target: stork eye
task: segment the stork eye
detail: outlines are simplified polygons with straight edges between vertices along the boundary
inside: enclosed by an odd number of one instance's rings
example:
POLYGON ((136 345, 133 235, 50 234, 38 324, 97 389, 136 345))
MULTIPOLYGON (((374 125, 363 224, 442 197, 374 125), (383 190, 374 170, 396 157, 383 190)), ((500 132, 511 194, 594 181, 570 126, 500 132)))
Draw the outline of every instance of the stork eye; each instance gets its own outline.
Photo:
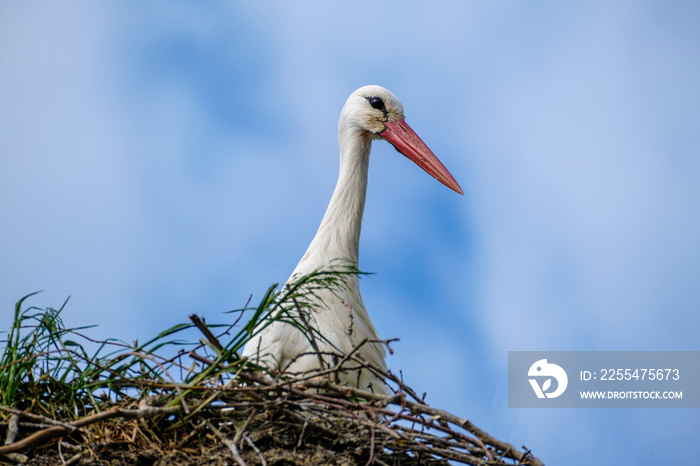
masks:
POLYGON ((385 109, 385 105, 382 99, 378 97, 370 97, 368 99, 371 106, 376 109, 383 110, 385 109))

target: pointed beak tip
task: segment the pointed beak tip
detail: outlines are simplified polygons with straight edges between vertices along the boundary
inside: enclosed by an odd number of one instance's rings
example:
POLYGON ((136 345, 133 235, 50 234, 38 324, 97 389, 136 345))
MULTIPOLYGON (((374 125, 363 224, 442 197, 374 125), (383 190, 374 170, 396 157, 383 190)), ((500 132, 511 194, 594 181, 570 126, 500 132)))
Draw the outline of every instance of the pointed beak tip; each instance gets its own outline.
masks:
POLYGON ((447 183, 448 182, 443 182, 446 186, 458 194, 463 195, 464 195, 463 189, 461 187, 456 181, 456 180, 452 179, 451 182, 447 183))

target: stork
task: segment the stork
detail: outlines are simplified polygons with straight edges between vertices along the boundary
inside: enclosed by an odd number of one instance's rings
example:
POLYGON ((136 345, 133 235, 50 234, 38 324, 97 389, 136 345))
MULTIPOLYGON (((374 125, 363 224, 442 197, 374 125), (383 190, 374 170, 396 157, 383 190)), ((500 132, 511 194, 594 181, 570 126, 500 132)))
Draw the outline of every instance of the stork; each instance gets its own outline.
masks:
MULTIPOLYGON (((362 219, 365 203, 371 145, 373 140, 384 139, 429 174, 454 191, 463 195, 461 187, 449 172, 405 121, 402 104, 392 93, 380 86, 370 85, 358 89, 349 96, 340 114, 338 128, 340 165, 338 181, 317 233, 289 279, 288 284, 300 277, 322 269, 330 268, 339 261, 357 266, 359 259, 359 244, 362 219)), ((289 374, 306 374, 318 370, 323 361, 314 351, 314 345, 323 353, 332 352, 346 354, 354 350, 357 357, 386 374, 385 349, 363 303, 358 275, 352 274, 343 277, 340 289, 324 290, 314 295, 317 302, 311 316, 312 325, 323 338, 314 342, 297 327, 283 322, 274 322, 260 329, 244 348, 243 357, 271 370, 279 370, 289 374), (358 345, 365 340, 372 343, 358 345)), ((389 390, 382 376, 366 369, 343 372, 341 381, 358 388, 386 394, 389 390)))

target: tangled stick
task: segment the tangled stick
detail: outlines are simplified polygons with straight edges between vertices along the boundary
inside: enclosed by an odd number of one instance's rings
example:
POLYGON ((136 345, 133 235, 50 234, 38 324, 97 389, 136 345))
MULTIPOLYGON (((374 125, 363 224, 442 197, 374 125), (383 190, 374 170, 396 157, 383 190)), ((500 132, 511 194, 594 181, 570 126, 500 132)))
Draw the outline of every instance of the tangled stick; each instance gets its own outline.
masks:
POLYGON ((10 444, 0 447, 0 455, 21 451, 32 446, 38 445, 52 438, 64 435, 82 427, 108 419, 120 417, 126 419, 141 418, 145 418, 161 414, 175 414, 182 410, 180 407, 143 407, 136 409, 126 409, 116 406, 105 411, 93 414, 69 423, 62 423, 65 425, 56 425, 39 431, 23 439, 10 444))

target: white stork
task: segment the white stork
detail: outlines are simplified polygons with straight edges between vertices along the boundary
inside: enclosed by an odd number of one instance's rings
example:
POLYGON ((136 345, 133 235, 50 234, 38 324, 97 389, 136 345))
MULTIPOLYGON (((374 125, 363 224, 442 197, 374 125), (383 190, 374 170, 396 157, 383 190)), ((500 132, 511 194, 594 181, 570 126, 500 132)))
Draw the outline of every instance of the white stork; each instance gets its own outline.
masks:
MULTIPOLYGON (((359 242, 366 195, 370 151, 373 140, 384 139, 429 174, 458 194, 464 194, 456 180, 404 120, 403 106, 393 94, 380 86, 371 85, 360 88, 351 94, 340 113, 338 132, 340 155, 340 165, 338 182, 316 235, 292 274, 289 283, 296 278, 323 269, 331 268, 340 261, 358 266, 359 242)), ((348 353, 363 340, 378 341, 378 335, 363 303, 357 274, 344 277, 339 289, 317 293, 318 306, 314 306, 310 323, 325 339, 316 339, 315 343, 321 352, 348 353)), ((280 370, 290 374, 308 374, 319 369, 320 361, 309 338, 289 323, 274 322, 263 329, 245 345, 243 356, 272 370, 280 370)), ((365 370, 343 372, 341 381, 356 387, 381 393, 389 393, 383 378, 365 370)), ((363 344, 355 354, 370 365, 386 372, 385 349, 381 343, 363 344)))

